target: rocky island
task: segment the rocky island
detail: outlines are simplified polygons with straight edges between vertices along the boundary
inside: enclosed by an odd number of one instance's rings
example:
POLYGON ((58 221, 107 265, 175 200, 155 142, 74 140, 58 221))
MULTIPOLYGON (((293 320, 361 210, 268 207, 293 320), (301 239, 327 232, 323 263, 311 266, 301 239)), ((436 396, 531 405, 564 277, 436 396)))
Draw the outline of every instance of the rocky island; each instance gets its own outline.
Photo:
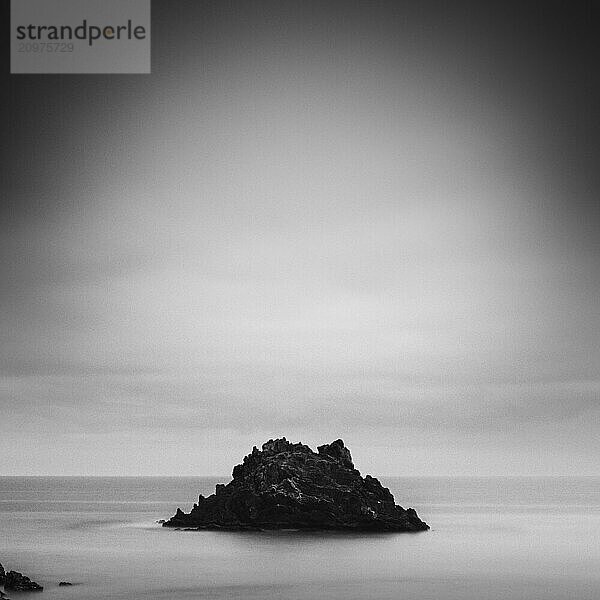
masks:
POLYGON ((341 439, 318 447, 316 452, 303 443, 292 443, 283 438, 267 441, 260 451, 255 447, 233 470, 231 483, 217 484, 215 494, 206 497, 200 496, 190 513, 185 513, 180 510, 162 526, 192 529, 225 529, 229 530, 268 529, 415 532, 429 529, 412 508, 405 509, 395 503, 393 494, 376 479, 368 475, 363 478, 354 467, 350 453, 341 439))
MULTIPOLYGON (((42 591, 43 587, 30 579, 30 578, 16 571, 8 571, 7 573, 1 563, 0 566, 0 588, 4 587, 5 590, 16 591, 42 591)), ((0 589, 0 598, 7 596, 0 589)))

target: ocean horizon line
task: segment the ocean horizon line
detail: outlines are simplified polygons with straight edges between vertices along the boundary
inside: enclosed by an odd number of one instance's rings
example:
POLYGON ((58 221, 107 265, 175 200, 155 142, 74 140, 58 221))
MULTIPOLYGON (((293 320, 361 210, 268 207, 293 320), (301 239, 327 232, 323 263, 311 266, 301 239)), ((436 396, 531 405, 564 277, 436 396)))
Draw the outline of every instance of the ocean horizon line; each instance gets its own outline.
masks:
MULTIPOLYGON (((493 474, 489 475, 443 474, 370 474, 374 477, 381 478, 434 479, 506 479, 510 478, 517 479, 537 479, 600 478, 600 474, 587 474, 493 474)), ((215 479, 219 478, 223 479, 232 478, 231 474, 170 474, 166 475, 162 474, 142 475, 130 474, 15 474, 0 474, 0 478, 60 478, 119 479, 164 479, 168 478, 175 479, 205 478, 215 479)))

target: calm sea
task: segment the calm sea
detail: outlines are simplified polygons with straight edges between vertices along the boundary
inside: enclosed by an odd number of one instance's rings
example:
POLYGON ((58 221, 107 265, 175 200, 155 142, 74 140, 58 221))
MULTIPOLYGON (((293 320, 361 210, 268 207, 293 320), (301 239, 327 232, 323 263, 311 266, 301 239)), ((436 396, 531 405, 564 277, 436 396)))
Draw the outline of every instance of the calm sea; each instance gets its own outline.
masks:
POLYGON ((210 494, 219 480, 214 478, 96 478, 0 477, 0 563, 23 572, 46 587, 43 594, 11 594, 13 598, 63 599, 237 599, 450 600, 520 599, 593 600, 600 599, 600 478, 381 478, 403 507, 413 506, 432 529, 418 534, 349 535, 283 532, 269 533, 187 532, 163 529, 154 521, 171 516, 178 506, 188 511, 198 493, 210 494), (73 588, 57 587, 60 580, 73 581, 73 588))

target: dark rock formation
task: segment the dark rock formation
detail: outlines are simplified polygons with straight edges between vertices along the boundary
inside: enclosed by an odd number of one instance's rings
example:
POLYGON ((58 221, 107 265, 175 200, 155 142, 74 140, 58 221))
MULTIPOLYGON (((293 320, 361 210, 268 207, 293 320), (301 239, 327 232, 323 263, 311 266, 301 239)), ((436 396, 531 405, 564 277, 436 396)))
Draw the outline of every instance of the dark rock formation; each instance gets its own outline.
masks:
POLYGON ((284 438, 266 441, 260 452, 256 447, 233 471, 233 480, 227 485, 217 484, 215 494, 206 498, 201 495, 189 515, 179 510, 162 526, 205 529, 294 529, 372 531, 394 531, 415 532, 429 529, 412 508, 405 509, 395 504, 393 496, 378 480, 368 475, 364 479, 354 467, 350 453, 341 439, 319 447, 318 454, 302 443, 291 443, 284 438))
POLYGON ((18 591, 42 591, 43 587, 36 583, 30 580, 30 578, 18 572, 14 571, 5 572, 1 564, 0 566, 0 585, 4 585, 5 590, 18 591))

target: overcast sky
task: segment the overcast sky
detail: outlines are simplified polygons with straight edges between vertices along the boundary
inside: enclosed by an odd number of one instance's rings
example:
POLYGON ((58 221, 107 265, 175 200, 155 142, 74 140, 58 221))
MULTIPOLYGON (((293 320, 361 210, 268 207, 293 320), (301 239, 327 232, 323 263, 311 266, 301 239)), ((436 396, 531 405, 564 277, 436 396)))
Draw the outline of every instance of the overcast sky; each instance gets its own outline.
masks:
POLYGON ((377 474, 600 474, 600 264, 598 196, 598 69, 592 57, 599 23, 590 3, 489 3, 307 2, 190 2, 153 3, 153 74, 132 76, 7 76, 1 94, 3 139, 0 298, 0 474, 225 474, 253 447, 276 435, 313 445, 343 437, 362 471, 377 474))

